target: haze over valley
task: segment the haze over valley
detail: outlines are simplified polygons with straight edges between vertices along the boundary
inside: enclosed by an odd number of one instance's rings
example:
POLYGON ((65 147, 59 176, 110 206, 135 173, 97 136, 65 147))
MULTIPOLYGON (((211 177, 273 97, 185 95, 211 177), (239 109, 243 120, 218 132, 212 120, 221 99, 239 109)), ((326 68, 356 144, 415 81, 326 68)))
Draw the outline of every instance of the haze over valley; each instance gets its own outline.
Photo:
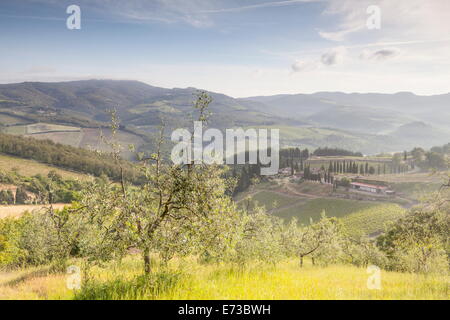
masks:
MULTIPOLYGON (((280 128, 282 146, 298 146, 312 148, 331 146, 371 154, 406 150, 418 146, 426 148, 446 143, 449 137, 450 109, 450 94, 431 96, 418 96, 411 93, 385 94, 348 94, 336 92, 321 92, 313 94, 282 95, 242 98, 237 99, 220 93, 210 92, 212 98, 210 126, 222 129, 236 127, 263 127, 280 128)), ((182 89, 178 88, 170 89, 155 87, 136 81, 87 80, 83 81, 52 83, 34 82, 0 85, 0 130, 6 133, 30 135, 40 139, 47 138, 59 142, 81 147, 102 148, 97 129, 102 126, 105 131, 111 118, 107 110, 117 109, 122 125, 121 139, 125 142, 136 144, 139 148, 150 144, 163 120, 170 128, 192 128, 192 121, 189 117, 197 89, 193 88, 182 89)))

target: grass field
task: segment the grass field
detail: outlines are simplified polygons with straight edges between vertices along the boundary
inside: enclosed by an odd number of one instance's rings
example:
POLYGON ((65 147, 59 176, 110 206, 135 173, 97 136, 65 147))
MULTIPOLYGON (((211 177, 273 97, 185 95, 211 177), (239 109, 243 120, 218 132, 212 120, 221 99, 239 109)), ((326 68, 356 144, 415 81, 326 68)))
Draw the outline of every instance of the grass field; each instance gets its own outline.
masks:
POLYGON ((83 174, 61 169, 37 162, 36 161, 19 158, 6 155, 0 154, 0 170, 9 171, 13 169, 17 169, 20 174, 26 176, 32 176, 38 174, 47 175, 50 171, 54 171, 61 175, 64 178, 86 180, 90 179, 88 175, 83 174))
POLYGON ((22 119, 11 115, 0 113, 0 124, 7 125, 17 125, 25 123, 26 121, 22 119))
MULTIPOLYGON (((109 146, 105 144, 101 138, 101 133, 108 139, 111 139, 111 130, 105 129, 101 131, 97 129, 83 129, 83 135, 81 140, 79 144, 80 147, 92 150, 110 151, 111 149, 109 146)), ((122 156, 127 159, 130 159, 134 157, 134 153, 130 152, 128 148, 130 144, 137 147, 141 146, 145 142, 142 138, 136 135, 123 131, 119 131, 116 137, 119 141, 123 148, 122 156)))
POLYGON ((333 188, 332 185, 326 184, 321 184, 316 182, 312 182, 306 181, 300 184, 296 183, 290 184, 290 188, 291 188, 297 192, 308 194, 316 196, 321 196, 323 197, 328 196, 333 192, 333 188))
POLYGON ((56 132, 60 131, 73 132, 77 132, 81 131, 81 128, 77 127, 61 125, 52 124, 44 123, 37 123, 35 124, 27 125, 27 134, 34 134, 44 132, 56 132))
POLYGON ((72 131, 70 132, 53 132, 41 133, 30 135, 26 135, 27 137, 31 137, 35 139, 42 140, 50 140, 56 143, 58 143, 68 145, 75 147, 80 147, 84 134, 83 131, 72 131))
POLYGON ((130 109, 129 108, 129 112, 136 114, 142 114, 146 113, 150 111, 159 111, 165 113, 180 113, 181 111, 174 108, 167 103, 167 101, 160 101, 150 104, 142 104, 137 106, 130 109))
POLYGON ((316 222, 320 219, 323 211, 329 217, 335 217, 340 218, 359 211, 377 206, 377 203, 373 202, 366 202, 340 199, 320 198, 318 199, 314 199, 290 208, 276 212, 276 215, 287 220, 289 220, 295 217, 299 220, 300 223, 309 224, 310 220, 311 219, 316 222))
MULTIPOLYGON (((15 135, 21 135, 41 140, 50 140, 57 143, 93 150, 110 151, 110 147, 104 143, 101 137, 101 133, 108 138, 111 138, 111 129, 103 129, 102 132, 97 128, 83 128, 63 125, 43 123, 33 123, 35 124, 14 125, 1 128, 3 133, 15 135)), ((127 159, 132 159, 136 155, 128 150, 129 145, 133 145, 138 148, 145 143, 144 139, 138 135, 125 131, 119 130, 116 137, 119 141, 123 148, 122 156, 127 159)), ((10 119, 8 119, 4 121, 14 121, 10 119)), ((0 124, 1 120, 1 113, 0 116, 0 124)))
POLYGON ((391 183, 409 183, 414 182, 426 184, 424 183, 438 183, 442 182, 441 177, 437 174, 432 174, 428 172, 411 172, 403 174, 391 174, 376 176, 369 176, 364 179, 369 179, 385 181, 391 183))
POLYGON ((78 132, 82 129, 76 127, 61 125, 42 123, 34 123, 36 124, 21 125, 11 126, 4 129, 5 133, 12 134, 26 134, 31 135, 40 133, 45 132, 62 132, 60 131, 69 132, 78 132))
MULTIPOLYGON (((274 192, 266 191, 260 191, 252 196, 250 202, 249 209, 251 209, 256 205, 264 207, 269 211, 273 209, 288 206, 297 202, 299 199, 295 197, 291 197, 274 192)), ((247 204, 244 198, 244 201, 239 202, 239 207, 247 206, 247 204)))
MULTIPOLYGON (((36 210, 40 210, 46 207, 45 205, 11 205, 9 206, 0 206, 0 219, 9 218, 15 218, 19 217, 25 213, 26 212, 32 212, 36 210)), ((58 210, 63 208, 67 205, 65 204, 54 204, 53 207, 58 210)))
POLYGON ((441 182, 430 182, 426 183, 420 182, 401 182, 397 183, 392 183, 392 187, 396 192, 404 194, 409 198, 415 199, 419 199, 431 193, 435 192, 439 190, 442 184, 441 182))
POLYGON ((95 299, 118 300, 122 299, 157 300, 168 300, 175 299, 182 300, 207 299, 218 300, 222 299, 251 300, 261 299, 266 300, 302 300, 369 299, 383 300, 400 299, 434 299, 445 300, 449 298, 448 276, 406 274, 381 271, 381 290, 369 290, 367 286, 368 274, 366 269, 347 266, 314 267, 308 264, 304 268, 300 268, 296 259, 290 259, 282 262, 275 266, 256 264, 242 270, 230 265, 207 265, 199 264, 192 258, 174 261, 167 270, 154 267, 154 274, 149 278, 136 278, 141 274, 142 264, 134 257, 128 257, 120 264, 111 264, 103 269, 94 269, 92 273, 92 281, 80 291, 71 291, 67 287, 68 274, 48 274, 48 268, 40 268, 0 273, 0 299, 65 299, 95 299))

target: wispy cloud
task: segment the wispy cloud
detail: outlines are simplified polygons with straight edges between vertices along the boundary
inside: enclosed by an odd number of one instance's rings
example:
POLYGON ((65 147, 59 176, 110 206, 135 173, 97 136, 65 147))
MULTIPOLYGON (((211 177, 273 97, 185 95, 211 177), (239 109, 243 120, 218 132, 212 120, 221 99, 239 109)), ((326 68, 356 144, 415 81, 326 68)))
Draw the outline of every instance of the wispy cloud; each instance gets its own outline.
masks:
POLYGON ((447 18, 450 11, 450 1, 446 0, 435 0, 431 1, 415 0, 327 0, 327 5, 323 14, 337 19, 336 27, 325 30, 319 30, 319 35, 325 39, 335 41, 342 41, 347 40, 352 36, 366 31, 367 37, 375 35, 388 38, 395 37, 413 40, 432 37, 443 32, 450 29, 450 19, 447 18), (366 25, 368 17, 367 8, 372 5, 377 5, 381 11, 381 30, 371 31, 367 29, 366 25))
POLYGON ((400 54, 400 50, 396 48, 385 48, 387 49, 383 49, 374 51, 365 50, 361 53, 360 58, 364 60, 369 60, 382 61, 390 59, 395 57, 399 55, 400 54))
POLYGON ((324 2, 328 0, 289 0, 287 1, 283 1, 263 2, 258 4, 228 8, 221 8, 217 9, 207 10, 200 11, 200 13, 224 13, 239 12, 257 9, 274 7, 278 7, 295 5, 303 3, 316 2, 324 2))
POLYGON ((330 32, 320 31, 318 32, 320 36, 324 39, 333 41, 338 42, 344 41, 348 35, 359 31, 363 29, 364 28, 361 24, 360 26, 358 26, 342 30, 330 32))
POLYGON ((345 47, 341 46, 341 47, 334 48, 325 53, 321 56, 321 62, 326 66, 330 66, 342 63, 344 59, 347 52, 347 50, 345 47))
POLYGON ((318 64, 316 62, 312 61, 296 60, 291 66, 292 72, 294 73, 307 72, 316 70, 318 68, 318 64))
MULTIPOLYGON (((95 10, 101 13, 107 13, 122 19, 140 22, 184 23, 196 27, 209 27, 214 25, 214 15, 225 13, 236 13, 260 9, 291 6, 314 2, 326 2, 330 0, 282 0, 278 1, 268 0, 169 0, 110 0, 106 1, 100 0, 77 0, 76 2, 80 7, 95 10)), ((38 3, 43 3, 56 6, 61 6, 61 3, 53 0, 29 0, 38 3)))

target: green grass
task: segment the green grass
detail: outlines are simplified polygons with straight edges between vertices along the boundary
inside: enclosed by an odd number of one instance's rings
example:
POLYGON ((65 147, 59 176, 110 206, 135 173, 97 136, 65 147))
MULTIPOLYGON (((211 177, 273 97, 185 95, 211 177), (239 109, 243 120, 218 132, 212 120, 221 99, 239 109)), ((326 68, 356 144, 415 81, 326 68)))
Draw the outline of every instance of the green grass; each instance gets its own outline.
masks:
MULTIPOLYGON (((252 196, 250 201, 250 209, 254 207, 255 205, 262 206, 266 208, 267 210, 271 210, 277 208, 288 206, 295 203, 299 201, 299 198, 286 196, 278 193, 267 191, 261 191, 252 196)), ((247 206, 247 202, 245 199, 239 203, 239 207, 247 206)))
POLYGON ((307 201, 306 203, 302 203, 297 206, 276 212, 276 215, 287 220, 290 220, 295 217, 303 224, 309 224, 311 219, 316 222, 320 219, 323 211, 329 217, 334 217, 341 218, 350 214, 355 213, 361 210, 371 208, 377 206, 377 203, 373 202, 368 202, 339 199, 320 198, 307 201))
POLYGON ((150 104, 142 104, 132 108, 133 109, 129 109, 129 112, 136 114, 142 114, 146 113, 150 111, 159 111, 165 113, 180 113, 180 111, 176 109, 171 106, 165 101, 160 101, 150 104))
POLYGON ((27 132, 27 126, 25 125, 15 125, 17 126, 13 126, 7 127, 3 129, 4 133, 8 134, 17 135, 25 135, 27 132))
POLYGON ((419 199, 424 196, 431 193, 438 191, 442 184, 443 183, 436 183, 429 182, 431 183, 413 182, 403 182, 397 183, 392 184, 392 187, 396 192, 405 194, 409 197, 415 199, 419 199))
POLYGON ((66 288, 67 275, 47 273, 48 268, 38 268, 0 273, 0 299, 90 299, 127 300, 131 299, 150 300, 203 300, 207 299, 218 300, 254 300, 258 299, 269 300, 315 300, 360 299, 388 300, 395 299, 448 299, 448 276, 407 274, 382 271, 381 278, 382 290, 371 290, 367 288, 368 275, 366 269, 340 265, 325 267, 314 267, 308 264, 303 268, 299 267, 297 259, 288 259, 275 266, 260 264, 252 264, 244 270, 225 264, 200 264, 193 258, 175 259, 166 270, 154 265, 153 274, 149 277, 141 277, 142 266, 138 257, 128 257, 120 264, 110 264, 102 269, 98 268, 92 269, 92 281, 80 291, 74 292, 66 288))

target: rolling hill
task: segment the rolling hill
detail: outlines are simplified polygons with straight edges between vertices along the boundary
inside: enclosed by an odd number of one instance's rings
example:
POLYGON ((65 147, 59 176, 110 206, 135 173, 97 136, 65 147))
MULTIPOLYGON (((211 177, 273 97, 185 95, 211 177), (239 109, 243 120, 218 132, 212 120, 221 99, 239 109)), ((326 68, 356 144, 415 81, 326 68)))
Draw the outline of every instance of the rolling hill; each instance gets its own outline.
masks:
MULTIPOLYGON (((212 113, 208 126, 221 129, 237 127, 281 128, 282 146, 296 146, 314 148, 327 146, 344 148, 369 154, 404 150, 415 146, 428 147, 448 142, 450 114, 449 107, 450 95, 430 96, 417 96, 411 93, 401 93, 392 95, 380 94, 350 94, 325 92, 313 94, 282 95, 236 99, 219 93, 209 92, 213 99, 210 109, 212 113), (423 123, 423 127, 416 124, 423 123)), ((0 130, 5 133, 32 136, 38 139, 48 139, 78 147, 104 150, 108 149, 100 141, 100 128, 108 135, 107 126, 111 116, 105 110, 116 109, 121 122, 119 138, 124 146, 133 144, 140 150, 152 150, 154 138, 163 120, 168 131, 182 127, 191 128, 194 117, 192 105, 198 90, 194 88, 174 89, 159 88, 135 81, 88 80, 83 81, 52 83, 28 82, 24 83, 0 85, 0 130)), ((130 159, 132 154, 124 154, 130 159)))

